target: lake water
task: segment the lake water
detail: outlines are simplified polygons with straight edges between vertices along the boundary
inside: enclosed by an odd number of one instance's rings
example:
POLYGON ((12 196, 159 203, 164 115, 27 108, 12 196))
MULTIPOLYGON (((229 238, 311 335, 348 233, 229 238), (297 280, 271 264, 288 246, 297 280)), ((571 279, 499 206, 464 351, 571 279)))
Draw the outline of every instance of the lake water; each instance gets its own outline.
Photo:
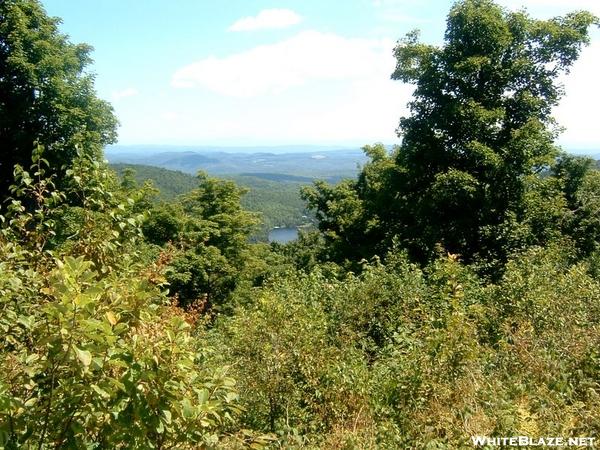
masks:
POLYGON ((294 240, 298 238, 298 228, 275 228, 270 230, 268 237, 269 242, 275 242, 283 244, 294 240))

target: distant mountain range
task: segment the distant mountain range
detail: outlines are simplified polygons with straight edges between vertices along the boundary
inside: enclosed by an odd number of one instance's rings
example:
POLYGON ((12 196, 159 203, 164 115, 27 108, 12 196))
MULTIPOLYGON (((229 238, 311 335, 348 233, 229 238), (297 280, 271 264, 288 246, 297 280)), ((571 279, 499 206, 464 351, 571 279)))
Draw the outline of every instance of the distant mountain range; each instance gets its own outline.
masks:
MULTIPOLYGON (((115 145, 106 147, 105 154, 110 163, 147 165, 169 169, 195 175, 201 169, 212 175, 246 175, 269 180, 283 181, 282 176, 288 177, 287 181, 305 182, 316 179, 324 179, 334 182, 346 177, 354 177, 358 172, 360 166, 365 164, 368 159, 360 148, 343 148, 332 146, 289 145, 285 146, 245 147, 188 146, 115 145)), ((584 154, 595 159, 600 159, 600 154, 590 150, 569 150, 573 154, 584 154)))
POLYGON ((258 176, 267 179, 276 175, 284 174, 292 177, 338 179, 343 177, 354 176, 358 173, 359 167, 368 160, 360 148, 343 149, 334 147, 312 146, 246 147, 190 147, 128 146, 115 145, 106 148, 105 155, 110 163, 140 164, 153 166, 195 174, 199 169, 214 175, 235 175, 242 174, 258 176))
POLYGON ((180 152, 209 153, 264 153, 276 154, 297 153, 315 153, 339 150, 360 150, 360 146, 342 145, 287 145, 243 146, 209 146, 179 145, 162 145, 158 144, 138 145, 125 145, 117 144, 107 146, 107 150, 111 152, 118 152, 148 154, 180 152))

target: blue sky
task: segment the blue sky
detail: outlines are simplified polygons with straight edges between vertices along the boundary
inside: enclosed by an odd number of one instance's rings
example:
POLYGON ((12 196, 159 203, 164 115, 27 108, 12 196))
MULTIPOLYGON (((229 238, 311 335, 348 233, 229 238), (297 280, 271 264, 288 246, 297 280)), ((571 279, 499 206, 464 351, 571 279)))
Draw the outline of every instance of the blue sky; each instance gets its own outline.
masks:
MULTIPOLYGON (((443 34, 446 15, 452 3, 448 0, 423 0, 419 2, 404 0, 272 0, 41 0, 49 14, 63 18, 62 30, 75 42, 87 42, 95 48, 93 69, 99 95, 112 103, 120 121, 119 144, 228 145, 272 145, 295 144, 360 145, 377 141, 396 143, 395 129, 412 91, 411 87, 389 79, 394 63, 391 53, 395 41, 414 28, 421 28, 423 41, 440 44, 443 34)), ((567 129, 559 142, 567 149, 600 150, 600 136, 596 118, 600 95, 595 78, 600 71, 600 33, 594 32, 592 46, 586 49, 565 82, 567 95, 555 112, 560 124, 567 129)), ((534 17, 545 18, 577 9, 587 9, 600 15, 600 0, 499 0, 500 4, 513 9, 525 6, 534 17)))

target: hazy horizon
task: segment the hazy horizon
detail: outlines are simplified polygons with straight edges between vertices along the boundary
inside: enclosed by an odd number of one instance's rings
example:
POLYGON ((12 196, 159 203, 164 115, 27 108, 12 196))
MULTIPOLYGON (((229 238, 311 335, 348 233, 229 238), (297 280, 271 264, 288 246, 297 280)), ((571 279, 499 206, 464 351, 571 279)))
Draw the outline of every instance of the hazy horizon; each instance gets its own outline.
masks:
MULTIPOLYGON (((192 152, 219 152, 235 154, 236 153, 253 153, 254 149, 258 153, 264 153, 264 150, 273 150, 269 153, 277 154, 296 153, 313 153, 335 151, 361 151, 364 146, 369 144, 357 145, 312 144, 250 145, 199 145, 191 144, 187 145, 167 144, 114 144, 106 146, 105 151, 112 152, 131 150, 134 153, 139 151, 150 150, 163 153, 191 151, 192 152), (306 151, 297 151, 302 149, 306 151)), ((578 155, 593 156, 600 159, 600 146, 587 148, 567 148, 560 146, 565 152, 578 155)), ((384 143, 386 148, 392 148, 395 144, 384 143)))

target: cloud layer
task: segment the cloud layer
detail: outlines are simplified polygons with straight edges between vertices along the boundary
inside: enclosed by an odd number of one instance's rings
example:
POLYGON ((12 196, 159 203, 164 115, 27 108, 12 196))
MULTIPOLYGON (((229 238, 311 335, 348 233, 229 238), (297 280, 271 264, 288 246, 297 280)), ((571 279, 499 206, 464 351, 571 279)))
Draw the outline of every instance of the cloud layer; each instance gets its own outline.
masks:
POLYGON ((596 41, 582 51, 580 58, 575 63, 570 73, 562 78, 565 89, 565 96, 558 107, 554 110, 554 115, 560 125, 567 128, 559 140, 565 148, 574 149, 594 149, 596 153, 600 152, 598 145, 598 122, 597 107, 600 103, 600 91, 597 87, 597 75, 600 71, 600 60, 598 56, 600 52, 600 42, 596 41))
MULTIPOLYGON (((228 140, 235 143, 268 141, 282 143, 305 142, 348 142, 397 141, 394 131, 401 115, 407 114, 406 105, 411 96, 412 87, 389 79, 396 63, 391 53, 394 43, 392 39, 353 38, 327 32, 309 30, 300 32, 286 39, 240 52, 208 57, 182 67, 173 74, 171 81, 175 95, 190 97, 190 107, 183 113, 174 114, 162 111, 163 125, 171 128, 170 132, 183 140, 220 142, 228 140)), ((558 120, 567 130, 559 141, 569 149, 592 147, 597 140, 594 108, 600 101, 594 78, 600 69, 600 60, 594 56, 600 51, 596 40, 599 33, 595 32, 592 47, 584 49, 571 74, 564 78, 566 96, 554 112, 558 120)), ((590 5, 590 0, 569 0, 574 7, 590 5)), ((565 4, 564 0, 549 0, 554 8, 565 4)), ((401 3, 405 0, 386 0, 381 5, 401 3)), ((529 0, 526 6, 535 7, 539 0, 529 0)), ((507 6, 515 0, 500 0, 507 6)))
POLYGON ((228 31, 240 32, 241 31, 252 31, 266 29, 279 29, 291 26, 301 22, 302 18, 294 11, 287 9, 268 9, 260 11, 256 16, 242 18, 233 23, 228 29, 228 31))
POLYGON ((296 86, 300 86, 314 81, 341 80, 362 80, 372 78, 388 79, 394 65, 392 54, 393 42, 389 40, 359 39, 345 38, 335 34, 315 31, 304 31, 288 39, 273 44, 256 47, 247 51, 221 58, 211 57, 193 63, 178 70, 173 76, 172 85, 181 88, 204 88, 224 95, 238 97, 250 97, 268 94, 277 94, 296 86))

